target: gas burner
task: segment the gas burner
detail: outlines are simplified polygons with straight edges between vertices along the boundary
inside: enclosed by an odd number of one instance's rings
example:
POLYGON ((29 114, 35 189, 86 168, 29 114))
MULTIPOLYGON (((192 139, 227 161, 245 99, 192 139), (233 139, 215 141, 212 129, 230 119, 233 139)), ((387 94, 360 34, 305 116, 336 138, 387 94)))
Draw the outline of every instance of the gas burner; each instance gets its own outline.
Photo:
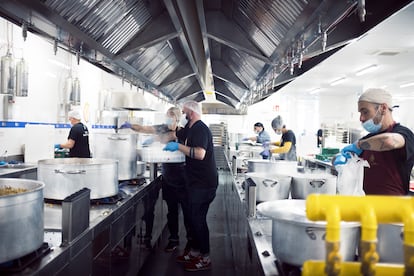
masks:
POLYGON ((119 185, 127 185, 140 186, 146 183, 146 178, 144 177, 140 177, 136 178, 127 180, 123 180, 119 182, 119 185))
MULTIPOLYGON (((91 205, 99 205, 114 204, 124 199, 124 198, 121 194, 121 192, 119 192, 119 193, 113 196, 103 198, 95 199, 91 199, 90 202, 91 205)), ((57 205, 61 205, 63 201, 64 200, 46 199, 45 197, 44 201, 45 203, 57 205)))
POLYGON ((123 198, 120 194, 119 192, 118 194, 117 194, 113 196, 104 198, 96 199, 91 199, 90 203, 92 204, 90 205, 98 205, 113 204, 117 203, 117 202, 122 200, 123 198))
POLYGON ((6 262, 0 264, 0 275, 5 275, 17 273, 22 271, 35 261, 39 259, 50 252, 51 248, 48 243, 44 242, 41 246, 41 247, 34 251, 22 257, 6 262))
POLYGON ((280 262, 282 261, 276 260, 275 261, 276 267, 279 273, 279 275, 284 276, 300 276, 301 274, 301 267, 297 266, 295 266, 285 263, 280 262))

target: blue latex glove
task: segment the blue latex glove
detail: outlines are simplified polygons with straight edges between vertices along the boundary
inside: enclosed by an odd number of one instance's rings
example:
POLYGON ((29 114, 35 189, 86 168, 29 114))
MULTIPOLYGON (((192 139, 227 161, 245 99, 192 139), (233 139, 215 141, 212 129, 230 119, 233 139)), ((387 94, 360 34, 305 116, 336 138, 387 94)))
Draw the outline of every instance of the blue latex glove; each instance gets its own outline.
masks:
POLYGON ((56 149, 60 149, 61 148, 60 144, 55 144, 54 147, 56 149))
POLYGON ((270 155, 270 151, 267 149, 265 150, 261 152, 260 151, 260 155, 261 155, 263 159, 268 159, 270 155))
POLYGON ((155 140, 151 137, 149 138, 147 138, 147 139, 143 141, 142 146, 145 147, 151 145, 154 141, 155 140))
POLYGON ((177 151, 179 147, 179 143, 175 142, 168 142, 164 148, 163 149, 163 150, 168 151, 173 151, 171 152, 177 151))
POLYGON ((340 165, 344 165, 347 161, 348 160, 347 156, 341 153, 340 153, 336 155, 335 158, 333 165, 335 166, 340 165))
POLYGON ((345 147, 341 150, 341 154, 347 157, 347 158, 351 158, 351 153, 355 153, 358 157, 363 151, 364 150, 357 148, 356 142, 345 147))
POLYGON ((132 128, 132 125, 128 122, 124 122, 120 127, 120 129, 128 128, 132 128))
POLYGON ((6 165, 7 163, 8 162, 2 161, 0 161, 0 166, 6 165))
POLYGON ((242 141, 248 141, 250 139, 248 138, 243 138, 242 141))

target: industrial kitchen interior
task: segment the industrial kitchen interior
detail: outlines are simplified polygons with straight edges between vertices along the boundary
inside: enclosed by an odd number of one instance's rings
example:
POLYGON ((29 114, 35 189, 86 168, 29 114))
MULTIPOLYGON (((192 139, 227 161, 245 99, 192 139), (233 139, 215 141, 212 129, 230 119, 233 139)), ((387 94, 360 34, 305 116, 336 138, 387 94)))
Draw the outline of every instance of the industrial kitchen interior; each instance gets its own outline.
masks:
POLYGON ((390 92, 392 96, 392 119, 414 132, 411 108, 414 104, 414 74, 410 68, 414 55, 414 1, 334 0, 153 0, 3 0, 0 4, 0 192, 0 275, 7 275, 247 275, 412 275, 414 268, 410 259, 413 255, 412 228, 414 171, 408 177, 408 192, 403 196, 376 196, 363 193, 362 180, 371 160, 358 159, 358 171, 352 173, 352 190, 344 188, 342 168, 334 164, 343 149, 360 143, 368 133, 362 125, 358 99, 370 87, 390 92), (177 107, 181 117, 188 101, 198 102, 202 119, 211 133, 218 181, 216 195, 207 212, 211 266, 194 269, 176 261, 186 249, 187 233, 181 204, 179 208, 179 242, 171 249, 171 214, 166 195, 167 167, 189 162, 190 153, 166 150, 167 144, 158 132, 141 131, 137 126, 166 126, 168 110, 177 107), (88 128, 90 158, 74 157, 69 142, 74 119, 88 128), (278 116, 283 119, 283 128, 295 134, 296 160, 287 160, 275 144, 283 138, 275 121, 278 116), (259 142, 255 125, 262 125, 271 143, 259 142), (319 129, 323 135, 317 144, 319 129))

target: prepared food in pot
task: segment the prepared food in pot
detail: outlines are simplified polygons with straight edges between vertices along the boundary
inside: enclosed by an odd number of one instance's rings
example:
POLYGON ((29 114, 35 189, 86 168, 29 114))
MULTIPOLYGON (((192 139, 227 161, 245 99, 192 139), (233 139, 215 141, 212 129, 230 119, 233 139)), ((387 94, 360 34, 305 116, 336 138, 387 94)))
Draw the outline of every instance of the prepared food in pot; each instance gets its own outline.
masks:
POLYGON ((27 189, 23 188, 15 188, 8 186, 2 186, 4 187, 0 187, 0 196, 4 196, 9 195, 22 193, 27 192, 27 189))

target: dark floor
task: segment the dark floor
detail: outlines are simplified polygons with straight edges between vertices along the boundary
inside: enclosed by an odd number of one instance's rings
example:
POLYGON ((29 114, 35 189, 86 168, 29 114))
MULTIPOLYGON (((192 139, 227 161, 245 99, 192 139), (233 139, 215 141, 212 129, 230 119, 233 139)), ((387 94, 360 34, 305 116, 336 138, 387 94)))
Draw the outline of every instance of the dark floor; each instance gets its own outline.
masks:
POLYGON ((139 275, 154 275, 161 276, 166 275, 170 276, 191 275, 208 275, 227 276, 236 275, 232 258, 230 239, 228 235, 226 219, 225 219, 223 186, 219 186, 216 197, 210 207, 207 220, 210 231, 210 255, 212 262, 212 269, 208 271, 188 272, 183 269, 183 264, 177 263, 175 260, 178 255, 181 254, 186 242, 184 228, 182 224, 182 215, 181 218, 180 237, 181 243, 178 249, 171 253, 165 253, 164 248, 168 242, 168 230, 164 231, 162 238, 157 244, 158 245, 153 251, 144 265, 138 274, 139 275))

